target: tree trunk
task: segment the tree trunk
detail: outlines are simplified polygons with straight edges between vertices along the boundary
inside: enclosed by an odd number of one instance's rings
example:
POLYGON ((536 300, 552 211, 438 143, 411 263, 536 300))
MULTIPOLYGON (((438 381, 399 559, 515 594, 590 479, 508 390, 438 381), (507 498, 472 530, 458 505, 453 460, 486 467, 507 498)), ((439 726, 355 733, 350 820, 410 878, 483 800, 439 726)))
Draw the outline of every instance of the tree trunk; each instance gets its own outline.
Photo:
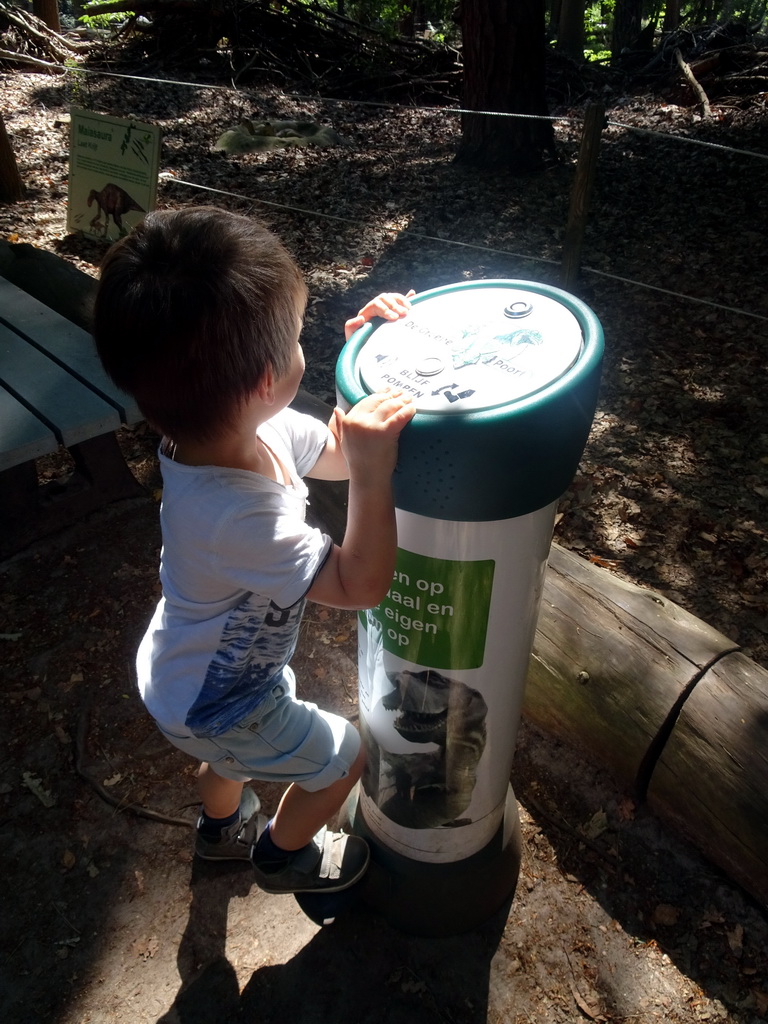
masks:
POLYGON ((611 46, 612 56, 614 61, 619 59, 623 50, 631 48, 640 31, 642 22, 642 0, 617 0, 615 10, 611 46))
POLYGON ((403 1, 400 8, 399 27, 400 34, 407 38, 414 38, 415 34, 415 21, 414 4, 403 1))
MULTIPOLYGON (((545 91, 545 0, 464 0, 461 17, 464 59, 464 106, 469 109, 546 116, 548 112, 545 91)), ((502 118, 464 114, 462 118, 462 139, 457 157, 460 162, 488 169, 506 169, 519 173, 542 170, 545 154, 554 154, 554 134, 551 122, 536 119, 502 118)))
POLYGON ((4 125, 3 116, 0 112, 0 202, 11 203, 21 200, 24 195, 24 187, 18 169, 14 153, 4 125))
POLYGON ((563 0, 560 14, 557 44, 559 50, 576 60, 582 61, 584 57, 585 33, 585 0, 563 0))
POLYGON ((680 21, 680 0, 669 0, 665 5, 665 10, 662 28, 663 33, 669 33, 677 31, 680 21))
POLYGON ((546 11, 547 23, 549 38, 553 38, 557 36, 558 32, 558 28, 560 21, 563 0, 547 0, 546 11))
POLYGON ((688 17, 688 23, 695 25, 703 25, 713 23, 716 19, 716 5, 715 0, 700 0, 698 5, 688 17))
POLYGON ((59 34, 61 30, 58 6, 58 0, 33 0, 33 13, 45 23, 50 29, 59 34))

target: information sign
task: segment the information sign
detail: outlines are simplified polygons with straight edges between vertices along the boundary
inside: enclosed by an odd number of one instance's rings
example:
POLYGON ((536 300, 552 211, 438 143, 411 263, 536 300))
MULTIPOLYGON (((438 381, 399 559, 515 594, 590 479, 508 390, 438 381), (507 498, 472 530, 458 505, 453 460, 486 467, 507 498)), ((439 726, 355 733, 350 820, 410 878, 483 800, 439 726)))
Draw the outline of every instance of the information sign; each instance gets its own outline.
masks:
POLYGON ((71 231, 81 230, 86 235, 99 239, 116 240, 124 235, 155 205, 160 155, 161 135, 159 127, 128 119, 99 114, 72 107, 71 115, 69 190, 67 227, 71 231))

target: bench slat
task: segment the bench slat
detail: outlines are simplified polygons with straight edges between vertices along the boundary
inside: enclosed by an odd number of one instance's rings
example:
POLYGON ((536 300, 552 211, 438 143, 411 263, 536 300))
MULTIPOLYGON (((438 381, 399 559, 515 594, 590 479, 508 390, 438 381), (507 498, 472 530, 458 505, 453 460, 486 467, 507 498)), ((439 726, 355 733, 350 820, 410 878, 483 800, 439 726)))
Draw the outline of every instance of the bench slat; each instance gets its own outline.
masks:
POLYGON ((95 349, 93 340, 89 334, 5 279, 0 277, 0 321, 4 321, 10 327, 23 333, 83 382, 97 392, 118 410, 121 422, 129 425, 141 422, 144 418, 134 400, 113 384, 102 367, 95 349))
MULTIPOLYGON (((115 408, 4 325, 0 324, 0 382, 50 426, 63 445, 70 446, 120 427, 120 418, 115 408)), ((1 446, 7 451, 8 446, 4 438, 1 446)))
POLYGON ((47 454, 58 449, 59 443, 53 432, 40 420, 7 391, 0 386, 0 435, 2 439, 2 450, 0 450, 0 471, 10 468, 18 464, 47 454))

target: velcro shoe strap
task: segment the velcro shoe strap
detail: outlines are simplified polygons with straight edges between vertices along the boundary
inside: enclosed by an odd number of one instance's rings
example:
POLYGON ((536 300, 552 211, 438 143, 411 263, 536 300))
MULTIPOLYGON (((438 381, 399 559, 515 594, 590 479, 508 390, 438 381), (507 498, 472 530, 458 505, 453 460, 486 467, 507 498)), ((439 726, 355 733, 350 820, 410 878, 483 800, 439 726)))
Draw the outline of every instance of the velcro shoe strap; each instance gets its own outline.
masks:
POLYGON ((319 877, 335 881, 340 875, 344 849, 346 845, 346 836, 342 834, 335 834, 326 828, 322 841, 322 858, 318 871, 319 877))

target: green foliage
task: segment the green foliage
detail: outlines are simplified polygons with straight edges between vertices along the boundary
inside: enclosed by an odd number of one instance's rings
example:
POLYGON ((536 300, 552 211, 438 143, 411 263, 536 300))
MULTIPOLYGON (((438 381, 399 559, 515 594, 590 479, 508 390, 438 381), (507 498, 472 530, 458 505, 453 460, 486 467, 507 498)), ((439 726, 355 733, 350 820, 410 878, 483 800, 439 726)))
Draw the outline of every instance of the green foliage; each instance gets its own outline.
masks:
MULTIPOLYGON (((768 12, 768 0, 703 0, 691 0, 680 4, 680 22, 691 27, 712 22, 722 23, 729 20, 745 22, 753 26, 764 21, 768 12)), ((659 26, 663 23, 667 6, 664 0, 646 0, 643 6, 644 23, 655 21, 659 26)), ((613 10, 616 0, 611 0, 602 7, 609 7, 613 10)))
POLYGON ((412 26, 422 31, 428 23, 432 26, 431 37, 443 42, 454 35, 457 29, 451 17, 456 6, 456 0, 343 0, 343 12, 339 11, 339 0, 301 0, 311 6, 326 8, 338 12, 368 27, 377 29, 390 37, 396 37, 412 26))
MULTIPOLYGON (((693 28, 710 23, 722 23, 729 20, 744 22, 754 28, 765 24, 768 17, 768 0, 691 0, 680 5, 680 25, 693 28)), ((610 45, 615 7, 622 0, 588 0, 585 9, 585 58, 591 61, 603 61, 611 58, 610 45)), ((647 25, 649 21, 654 21, 660 29, 663 24, 667 6, 664 0, 648 0, 643 6, 643 25, 647 25)))
POLYGON ((70 57, 63 61, 68 73, 69 99, 72 106, 82 106, 86 105, 89 91, 89 84, 87 76, 80 66, 76 58, 70 57))
POLYGON ((132 12, 114 12, 99 14, 97 9, 112 0, 91 0, 84 8, 85 13, 77 19, 88 28, 112 29, 134 15, 132 12))
POLYGON ((610 48, 611 29, 615 4, 615 0, 604 0, 604 2, 588 3, 585 10, 585 56, 588 61, 601 61, 609 59, 611 55, 610 48))
POLYGON ((393 37, 399 34, 402 21, 410 14, 411 6, 406 0, 347 0, 344 6, 346 16, 367 26, 376 28, 393 37))

